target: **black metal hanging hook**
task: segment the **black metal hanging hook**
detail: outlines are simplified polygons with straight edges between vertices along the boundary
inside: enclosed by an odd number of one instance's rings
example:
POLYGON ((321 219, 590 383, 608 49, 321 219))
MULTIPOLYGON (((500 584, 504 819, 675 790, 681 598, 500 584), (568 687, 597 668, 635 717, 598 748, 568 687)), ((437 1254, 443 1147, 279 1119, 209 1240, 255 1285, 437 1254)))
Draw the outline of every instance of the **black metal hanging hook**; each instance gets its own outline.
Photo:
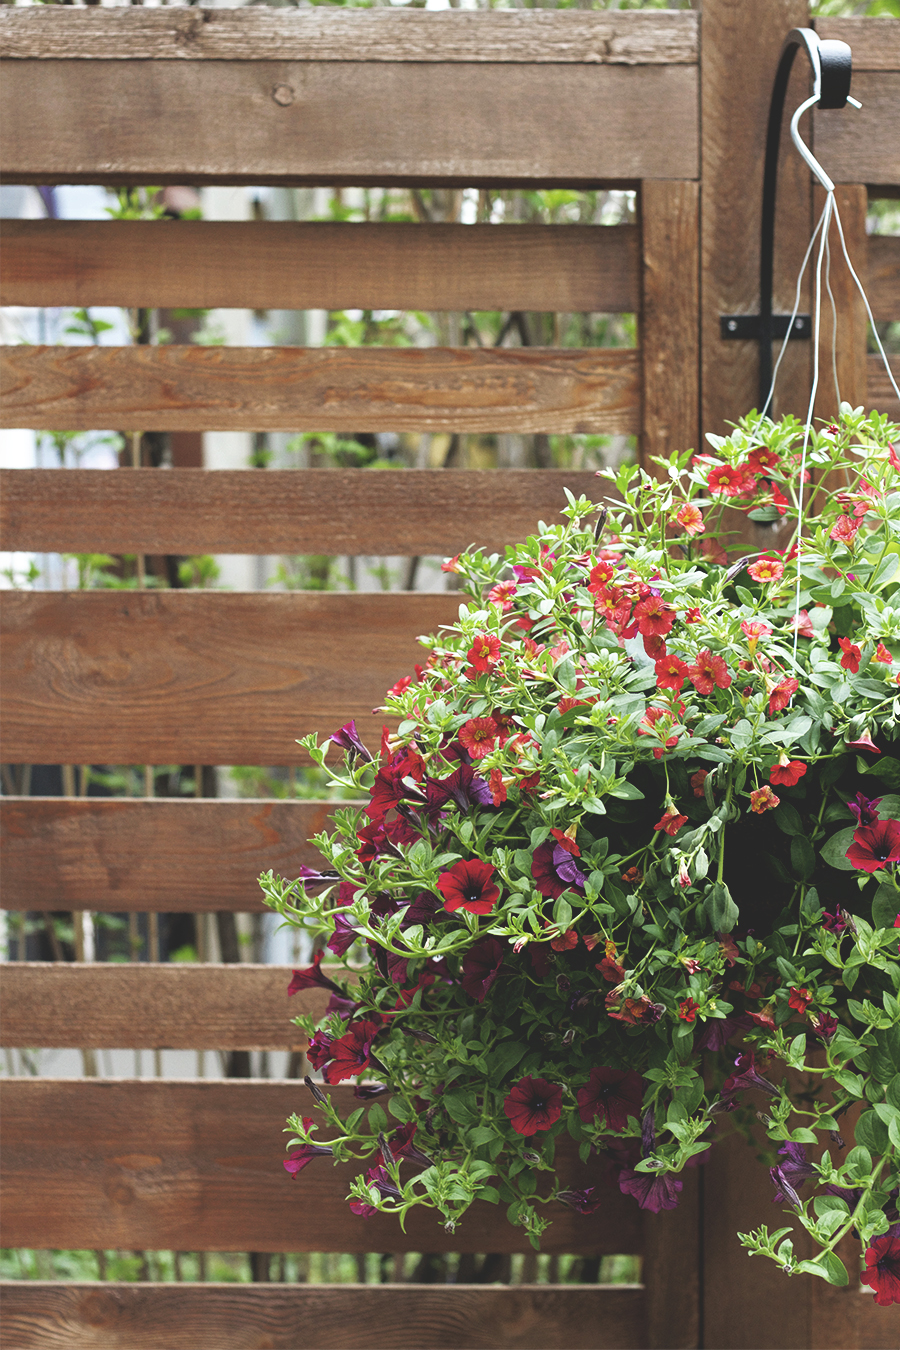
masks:
MULTIPOLYGON (((795 54, 800 47, 806 52, 814 78, 814 93, 820 108, 835 109, 845 107, 849 95, 852 72, 852 56, 849 44, 836 40, 822 40, 811 28, 797 28, 790 32, 784 42, 773 85, 766 138, 760 240, 760 314, 721 316, 720 329, 722 338, 757 339, 759 346, 759 409, 763 408, 768 398, 772 379, 772 341, 788 336, 787 327, 790 316, 772 314, 775 214, 779 152, 785 99, 795 54)), ((811 316, 797 314, 789 337, 809 339, 812 335, 811 316)))

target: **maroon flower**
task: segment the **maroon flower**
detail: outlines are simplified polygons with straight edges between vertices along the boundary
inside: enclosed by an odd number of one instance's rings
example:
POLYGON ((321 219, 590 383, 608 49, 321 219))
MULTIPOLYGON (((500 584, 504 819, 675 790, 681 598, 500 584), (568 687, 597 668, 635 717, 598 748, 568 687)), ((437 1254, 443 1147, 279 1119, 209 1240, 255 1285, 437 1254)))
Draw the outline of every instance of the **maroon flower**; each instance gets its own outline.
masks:
POLYGON ((324 1068, 324 1076, 327 1082, 334 1084, 359 1073, 368 1067, 372 1040, 381 1028, 378 1022, 365 1020, 352 1025, 345 1035, 331 1043, 331 1062, 324 1068))
POLYGON ((590 1124, 598 1117, 602 1117, 606 1128, 615 1131, 626 1129, 629 1116, 638 1116, 643 1096, 643 1086, 640 1074, 634 1071, 622 1071, 603 1066, 592 1070, 587 1085, 578 1091, 577 1096, 580 1117, 584 1123, 590 1124))
POLYGON ((366 1082, 368 1083, 358 1084, 354 1089, 354 1097, 359 1100, 367 1101, 392 1092, 392 1087, 378 1082, 366 1082))
POLYGON ((879 819, 877 809, 882 799, 867 799, 862 792, 857 792, 854 800, 847 803, 849 809, 855 817, 859 826, 869 826, 877 823, 879 819))
POLYGON ((534 851, 531 871, 539 889, 544 896, 555 899, 569 889, 584 890, 585 875, 577 866, 571 854, 559 844, 553 844, 548 841, 538 846, 534 851))
POLYGON ((487 807, 493 805, 493 797, 487 781, 476 773, 470 765, 461 763, 457 769, 445 779, 427 779, 425 784, 428 800, 428 816, 432 824, 436 823, 438 815, 447 802, 452 800, 461 812, 468 812, 474 806, 487 807))
POLYGON ((857 827, 853 835, 853 840, 845 855, 856 869, 871 873, 881 869, 889 864, 900 861, 900 822, 893 820, 878 820, 875 824, 857 827))
POLYGON ((468 951, 463 959, 461 984, 466 993, 479 1003, 483 1002, 498 974, 504 959, 504 946, 497 938, 487 937, 476 944, 468 951))
POLYGON ((504 1103, 504 1111, 516 1132, 526 1136, 549 1128, 560 1118, 562 1106, 562 1088, 543 1079, 527 1076, 520 1080, 511 1090, 504 1103))
POLYGON ((370 762, 373 757, 359 737, 356 726, 355 720, 351 720, 330 737, 331 741, 355 756, 357 755, 366 762, 370 762))
POLYGON ((343 956, 354 944, 358 939, 358 933, 344 913, 337 913, 334 917, 334 931, 326 944, 329 951, 338 956, 343 956))
POLYGON ((444 908, 450 913, 462 908, 473 914, 486 914, 490 912, 500 895, 499 888, 493 884, 495 869, 489 864, 478 859, 462 859, 441 876, 436 884, 444 899, 444 908))
POLYGON ((331 1057, 332 1037, 323 1030, 318 1030, 310 1042, 306 1052, 308 1058, 314 1069, 320 1070, 331 1057))
POLYGON ((865 1255, 867 1270, 861 1277, 861 1282, 870 1286, 874 1293, 875 1303, 881 1306, 889 1306, 894 1303, 900 1303, 900 1236, 888 1234, 874 1238, 865 1255))
POLYGON ((724 1081, 722 1089, 722 1097, 732 1096, 739 1091, 752 1088, 763 1091, 772 1096, 779 1096, 778 1089, 770 1082, 757 1072, 752 1051, 740 1055, 735 1062, 735 1072, 724 1081))
POLYGON ((590 1214, 596 1211, 603 1202, 601 1197, 594 1194, 596 1188, 590 1187, 583 1190, 566 1190, 558 1192, 556 1199, 581 1214, 590 1214))
POLYGON ((379 770, 371 791, 369 803, 364 811, 373 822, 381 822, 390 810, 407 800, 423 801, 421 792, 404 782, 398 768, 390 767, 379 770))
POLYGON ((637 1201, 640 1208, 656 1213, 676 1208, 679 1202, 678 1193, 682 1188, 682 1182, 678 1180, 670 1173, 657 1174, 636 1172, 628 1167, 619 1174, 619 1187, 623 1193, 632 1195, 637 1201))
POLYGON ((395 1158, 403 1158, 427 1167, 433 1165, 433 1160, 420 1150, 413 1142, 413 1138, 418 1128, 416 1124, 410 1122, 399 1127, 392 1133, 388 1142, 391 1154, 395 1158))
POLYGON ((287 990, 289 997, 306 988, 319 987, 326 988, 340 995, 344 992, 339 986, 323 974, 320 968, 324 955, 324 951, 320 949, 314 953, 312 966, 299 970, 292 971, 292 979, 287 990))
MULTIPOLYGON (((401 1193, 384 1168, 380 1166, 366 1170, 366 1183, 376 1188, 382 1198, 401 1199, 401 1193)), ((353 1200, 350 1204, 351 1211, 361 1217, 370 1218, 377 1213, 376 1207, 362 1200, 353 1200)))
MULTIPOLYGON (((301 1146, 293 1148, 283 1163, 285 1170, 295 1178, 313 1158, 318 1156, 333 1155, 333 1148, 329 1146, 306 1143, 301 1146)), ((314 1122, 313 1117, 303 1117, 303 1123, 304 1129, 308 1130, 314 1122)))
POLYGON ((786 1199, 799 1210, 800 1202, 797 1193, 798 1188, 811 1177, 817 1175, 817 1169, 807 1161, 804 1145, 788 1140, 778 1151, 778 1156, 785 1159, 770 1170, 770 1175, 776 1187, 776 1193, 773 1199, 773 1204, 786 1199))

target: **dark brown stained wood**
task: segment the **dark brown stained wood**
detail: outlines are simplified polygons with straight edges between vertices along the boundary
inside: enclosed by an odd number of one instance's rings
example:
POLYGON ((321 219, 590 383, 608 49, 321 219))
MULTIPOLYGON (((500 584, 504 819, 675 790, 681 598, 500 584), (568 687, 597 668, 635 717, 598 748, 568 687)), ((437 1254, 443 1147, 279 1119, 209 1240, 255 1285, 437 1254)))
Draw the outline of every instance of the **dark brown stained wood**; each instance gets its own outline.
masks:
POLYGON ((859 71, 900 71, 900 25, 894 17, 818 17, 813 20, 813 26, 821 38, 844 41, 851 46, 854 78, 859 71))
POLYGON ((691 14, 523 13, 507 12, 426 14, 420 11, 282 11, 150 10, 140 14, 100 9, 93 13, 47 17, 0 10, 0 53, 5 58, 173 59, 290 60, 345 62, 441 62, 695 64, 697 59, 697 17, 691 14))
POLYGON ((870 304, 876 322, 900 321, 900 236, 870 235, 868 239, 868 280, 866 288, 870 304))
MULTIPOLYGON (((831 250, 830 285, 837 316, 835 325, 827 290, 823 294, 820 327, 819 360, 819 383, 813 415, 818 419, 832 420, 837 416, 839 401, 849 402, 852 407, 867 407, 867 361, 866 354, 868 318, 864 301, 844 259, 837 222, 833 219, 828 237, 831 250), (834 376, 835 368, 837 375, 837 391, 834 376)), ((854 269, 862 281, 868 274, 866 221, 868 205, 868 194, 865 186, 837 184, 834 203, 839 211, 845 243, 854 269)), ((814 190, 814 212, 817 219, 825 203, 825 191, 817 185, 814 190)))
POLYGON ((334 802, 253 800, 82 799, 2 797, 0 801, 2 844, 0 851, 0 889, 5 909, 87 909, 104 912, 161 912, 264 911, 258 879, 261 872, 271 869, 278 875, 295 878, 301 866, 322 866, 321 854, 307 841, 330 826, 334 802))
POLYGON ((697 177, 697 69, 689 65, 541 64, 372 62, 363 77, 354 61, 162 61, 20 60, 5 63, 0 99, 0 167, 7 182, 334 184, 458 184, 590 186, 648 178, 697 177))
POLYGON ((700 1329, 700 1297, 702 1258, 700 1219, 701 1182, 698 1168, 682 1171, 679 1180, 683 1183, 676 1210, 660 1212, 646 1227, 646 1242, 642 1274, 645 1290, 647 1313, 647 1345, 653 1350, 692 1350, 702 1344, 700 1329))
MULTIPOLYGON (((311 1093, 298 1081, 29 1080, 18 1078, 4 1084, 4 1202, 2 1208, 2 1245, 13 1247, 239 1251, 528 1251, 525 1234, 508 1223, 504 1207, 479 1202, 451 1234, 432 1211, 410 1211, 405 1237, 396 1220, 379 1214, 366 1221, 351 1214, 345 1199, 350 1181, 363 1167, 317 1159, 294 1181, 282 1168, 285 1151, 284 1119, 292 1112, 315 1115, 311 1093)), ((542 1242, 549 1252, 636 1253, 643 1249, 644 1216, 631 1198, 621 1194, 599 1162, 592 1171, 579 1164, 573 1143, 560 1137, 556 1158, 564 1186, 598 1184, 608 1202, 592 1216, 580 1216, 559 1203, 552 1206, 553 1223, 542 1242)), ((333 1090, 345 1115, 358 1106, 350 1086, 333 1090)))
POLYGON ((643 302, 640 318, 640 340, 644 369, 642 453, 649 470, 651 457, 683 453, 690 448, 699 448, 699 217, 700 187, 695 182, 657 181, 644 184, 641 193, 643 256, 643 302))
MULTIPOLYGON (((893 422, 900 423, 900 404, 886 372, 881 356, 870 354, 867 358, 867 387, 869 407, 889 416, 893 422)), ((892 356, 889 359, 895 383, 900 387, 900 357, 892 356)))
POLYGON ((4 593, 2 606, 4 735, 4 763, 210 764, 287 764, 308 762, 295 740, 311 732, 326 737, 353 716, 365 740, 377 746, 383 715, 371 716, 389 688, 423 657, 415 637, 457 620, 459 600, 455 595, 331 593, 255 594, 170 591, 162 592, 4 593))
POLYGON ((564 489, 599 500, 604 490, 592 472, 545 470, 461 471, 409 470, 361 472, 357 470, 243 471, 184 469, 133 473, 84 470, 0 470, 0 539, 5 550, 166 554, 235 553, 389 555, 455 554, 472 543, 497 551, 535 532, 539 521, 561 524, 560 509, 566 505, 564 489))
MULTIPOLYGON (((852 93, 864 105, 858 110, 848 106, 841 110, 816 110, 814 116, 815 155, 835 182, 854 183, 864 182, 875 188, 900 184, 900 139, 897 110, 900 105, 900 71, 895 67, 891 70, 853 72, 852 93)), ((900 27, 894 19, 894 27, 900 27)))
POLYGON ((276 222, 114 221, 39 221, 11 221, 4 225, 0 303, 7 305, 102 305, 191 308, 310 309, 516 310, 570 312, 629 312, 639 308, 639 239, 637 227, 420 224, 351 224, 276 222))
POLYGON ((313 1345, 309 1338, 312 1327, 316 1350, 481 1350, 488 1345, 494 1350, 634 1350, 644 1346, 644 1291, 631 1287, 558 1285, 500 1286, 370 1285, 193 1285, 56 1284, 30 1281, 6 1282, 1 1286, 8 1350, 77 1350, 102 1345, 108 1350, 236 1350, 262 1345, 279 1350, 313 1345))
POLYGON ((4 348, 0 385, 3 397, 0 426, 55 429, 236 430, 530 432, 567 433, 633 433, 639 429, 640 357, 635 350, 527 348, 332 348, 164 346, 102 347, 22 346, 4 348))
POLYGON ((25 962, 7 962, 0 985, 0 1044, 12 1047, 54 1047, 210 1049, 305 1049, 308 1039, 290 1020, 301 1015, 324 1016, 330 991, 317 987, 286 996, 292 968, 269 965, 25 962))

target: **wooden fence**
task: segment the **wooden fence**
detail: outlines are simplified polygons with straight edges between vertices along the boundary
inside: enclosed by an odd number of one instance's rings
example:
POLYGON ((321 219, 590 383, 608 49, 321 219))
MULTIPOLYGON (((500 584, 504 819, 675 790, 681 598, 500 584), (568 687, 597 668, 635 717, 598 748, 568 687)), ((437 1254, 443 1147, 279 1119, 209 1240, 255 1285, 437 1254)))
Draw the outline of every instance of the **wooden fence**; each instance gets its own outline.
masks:
MULTIPOLYGON (((474 309, 636 312, 638 349, 412 350, 18 347, 4 352, 2 426, 204 431, 213 428, 638 433, 643 455, 684 450, 755 404, 755 347, 720 339, 719 315, 755 310, 763 133, 774 66, 785 32, 809 18, 801 0, 705 0, 702 13, 3 8, 0 166, 13 183, 209 183, 637 188, 638 225, 623 227, 20 221, 7 226, 1 301, 13 305, 474 309)), ((878 1347, 896 1344, 896 1329, 868 1297, 748 1262, 733 1233, 768 1218, 768 1178, 728 1148, 687 1181, 679 1210, 648 1219, 611 1187, 606 1207, 590 1219, 560 1211, 546 1250, 643 1257, 641 1286, 251 1286, 9 1283, 4 1289, 6 1346, 600 1347, 878 1347)), ((21 593, 4 595, 4 763, 303 763, 295 738, 367 714, 416 658, 415 636, 453 617, 453 597, 424 594, 21 593)), ((414 1218, 405 1238, 381 1216, 364 1225, 346 1212, 347 1169, 313 1168, 294 1186, 280 1171, 282 1117, 308 1103, 297 1081, 12 1080, 4 1085, 4 1246, 273 1251, 524 1251, 521 1235, 485 1205, 452 1238, 414 1218)), ((9 471, 2 476, 5 549, 153 553, 454 553, 473 539, 498 548, 555 514, 563 485, 590 490, 592 476, 575 473, 215 473, 176 469, 165 473, 9 471)), ((259 869, 295 870, 329 810, 326 803, 4 798, 3 906, 11 910, 177 911, 254 910, 259 869)), ((4 1043, 11 1046, 295 1048, 281 968, 16 964, 4 969, 4 1043)), ((879 19, 820 21, 819 31, 851 42, 859 110, 814 115, 814 149, 838 182, 850 248, 880 321, 900 318, 900 240, 865 238, 866 190, 885 196, 900 184, 900 24, 879 19)), ((814 208, 809 176, 795 155, 782 157, 776 307, 788 311, 814 208)), ((849 302, 839 358, 845 397, 900 415, 865 350, 865 325, 849 302)), ((809 394, 810 344, 791 344, 780 408, 801 411, 809 394)), ((805 97, 807 74, 797 66, 790 99, 805 97)))

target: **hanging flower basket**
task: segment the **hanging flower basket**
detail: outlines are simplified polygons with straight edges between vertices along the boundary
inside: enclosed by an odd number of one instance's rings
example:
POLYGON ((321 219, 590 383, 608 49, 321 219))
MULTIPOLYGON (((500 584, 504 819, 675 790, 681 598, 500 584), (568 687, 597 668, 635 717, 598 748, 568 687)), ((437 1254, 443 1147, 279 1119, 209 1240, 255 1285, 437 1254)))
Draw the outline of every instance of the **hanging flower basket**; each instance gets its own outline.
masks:
POLYGON ((303 742, 319 765, 336 744, 346 753, 331 782, 361 800, 336 812, 334 832, 316 837, 324 868, 293 881, 264 876, 265 899, 288 921, 321 936, 347 978, 315 962, 294 974, 291 991, 325 985, 332 996, 323 1022, 297 1021, 310 1034, 309 1061, 328 1085, 355 1078, 359 1108, 343 1120, 313 1078, 306 1079, 326 1126, 293 1116, 286 1169, 297 1177, 318 1154, 369 1163, 348 1199, 360 1216, 427 1206, 452 1231, 476 1197, 501 1205, 537 1246, 560 1204, 590 1215, 612 1183, 652 1212, 678 1205, 682 1169, 697 1165, 718 1139, 762 1116, 770 1142, 774 1211, 740 1241, 783 1267, 846 1284, 849 1274, 834 1249, 847 1232, 859 1235, 866 1282, 882 1305, 900 1300, 900 1227, 897 1209, 900 1132, 900 754, 893 745, 900 729, 900 463, 897 426, 843 405, 840 423, 811 433, 801 473, 804 429, 796 420, 745 419, 728 438, 709 437, 713 453, 662 461, 658 479, 631 465, 612 474, 606 504, 569 497, 566 520, 498 557, 472 549, 445 563, 466 588, 458 624, 424 640, 424 664, 388 693, 384 710, 401 721, 373 760, 351 722, 323 744, 303 742), (728 565, 725 551, 739 512, 782 527, 777 548, 728 565), (560 1190, 553 1159, 561 1134, 574 1140, 583 1163, 606 1158, 609 1182, 560 1190), (811 1233, 818 1254, 798 1262, 791 1241, 799 1227, 811 1233))

